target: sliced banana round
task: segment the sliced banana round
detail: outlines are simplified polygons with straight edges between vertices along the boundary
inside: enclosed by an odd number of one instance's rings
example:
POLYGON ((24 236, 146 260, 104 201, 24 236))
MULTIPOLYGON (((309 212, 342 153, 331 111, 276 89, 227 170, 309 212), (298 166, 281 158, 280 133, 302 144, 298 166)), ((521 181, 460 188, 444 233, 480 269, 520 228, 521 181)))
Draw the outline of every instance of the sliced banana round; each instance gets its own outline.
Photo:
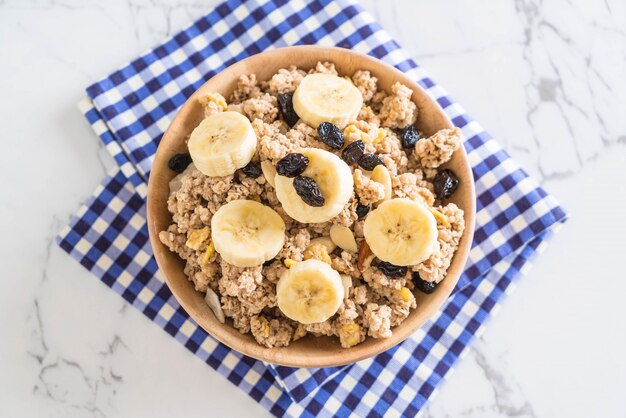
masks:
POLYGON ((359 90, 349 81, 336 75, 319 73, 305 76, 293 94, 293 106, 295 111, 302 120, 315 128, 322 122, 330 122, 342 128, 346 126, 350 121, 356 120, 363 103, 363 97, 359 90))
POLYGON ((188 142, 189 151, 196 168, 208 176, 227 176, 232 174, 238 169, 248 164, 256 151, 257 137, 250 122, 245 116, 233 111, 226 111, 213 114, 203 120, 192 132, 188 142))
POLYGON ((284 272, 277 284, 277 304, 281 311, 289 318, 304 324, 309 324, 323 322, 336 313, 344 299, 344 285, 339 273, 326 263, 315 259, 309 259, 295 264, 284 272))
POLYGON ((279 214, 272 209, 258 202, 250 200, 234 200, 220 207, 211 219, 211 237, 216 250, 225 261, 238 267, 251 267, 259 265, 275 257, 283 247, 285 239, 285 225, 279 214))
POLYGON ((436 246, 438 235, 437 224, 435 218, 428 208, 421 203, 404 198, 398 198, 384 201, 366 217, 363 230, 365 239, 374 255, 381 260, 400 266, 416 265, 429 258, 436 246))
POLYGON ((274 180, 277 197, 286 213, 295 220, 304 223, 318 223, 327 221, 339 214, 352 196, 354 183, 350 168, 337 156, 327 151, 315 148, 305 148, 299 151, 309 159, 309 164, 302 176, 312 178, 317 184, 324 198, 324 205, 320 207, 314 207, 307 204, 298 194, 293 185, 294 178, 276 175, 274 180))

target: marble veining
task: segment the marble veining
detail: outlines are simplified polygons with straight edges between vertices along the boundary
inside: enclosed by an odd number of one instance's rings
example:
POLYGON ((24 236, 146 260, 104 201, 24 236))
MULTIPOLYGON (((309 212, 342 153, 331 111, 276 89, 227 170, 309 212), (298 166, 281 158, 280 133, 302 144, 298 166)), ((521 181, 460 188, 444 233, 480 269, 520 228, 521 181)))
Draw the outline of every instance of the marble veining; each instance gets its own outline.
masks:
MULTIPOLYGON (((626 221, 610 214, 626 212, 626 77, 626 3, 621 0, 452 0, 444 3, 436 0, 361 0, 363 4, 432 76, 501 142, 513 156, 572 212, 573 218, 469 350, 424 413, 423 417, 626 417, 626 361, 625 318, 620 308, 626 285, 614 272, 620 270, 626 221)), ((90 275, 55 246, 53 239, 114 163, 76 108, 84 87, 184 27, 220 1, 216 0, 118 0, 109 2, 68 0, 0 0, 0 103, 6 148, 0 155, 0 173, 10 192, 0 195, 0 215, 5 219, 0 257, 6 275, 0 283, 0 400, 0 416, 42 416, 87 417, 199 415, 234 416, 269 416, 260 406, 194 357, 90 275)))

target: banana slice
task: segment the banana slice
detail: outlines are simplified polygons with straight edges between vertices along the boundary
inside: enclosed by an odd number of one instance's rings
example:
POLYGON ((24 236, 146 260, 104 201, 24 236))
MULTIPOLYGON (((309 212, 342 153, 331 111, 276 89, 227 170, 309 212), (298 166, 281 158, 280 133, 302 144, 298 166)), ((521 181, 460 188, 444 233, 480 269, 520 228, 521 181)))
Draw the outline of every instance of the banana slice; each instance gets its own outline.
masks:
POLYGON ((429 258, 436 246, 438 234, 437 223, 434 216, 425 205, 405 198, 397 198, 383 202, 367 216, 364 225, 364 237, 372 252, 381 260, 400 266, 415 265, 429 258))
POLYGON ((203 120, 192 132, 188 142, 189 151, 196 168, 208 176, 225 176, 233 174, 236 170, 248 164, 256 151, 257 138, 250 122, 247 118, 239 113, 231 111, 226 111, 213 114, 203 120))
POLYGON ((275 257, 283 247, 285 239, 285 225, 280 215, 270 208, 258 202, 250 200, 234 200, 219 208, 211 219, 211 237, 216 250, 225 261, 238 267, 251 267, 259 265, 275 257))
POLYGON ((336 75, 319 73, 305 76, 293 94, 293 107, 298 116, 308 124, 316 128, 321 122, 330 122, 342 128, 346 126, 350 121, 356 120, 363 103, 363 97, 359 90, 349 81, 336 75))
POLYGON ((310 177, 317 183, 325 200, 324 206, 318 207, 308 206, 297 193, 293 185, 293 178, 277 175, 274 179, 276 194, 286 213, 295 220, 304 223, 318 223, 327 221, 339 214, 348 202, 353 192, 353 178, 349 167, 336 155, 324 150, 313 148, 305 148, 298 151, 309 158, 309 164, 302 176, 310 177))
POLYGON ((277 301, 279 309, 289 318, 304 324, 309 324, 323 322, 336 313, 344 299, 344 288, 342 280, 338 272, 324 262, 314 259, 311 259, 295 263, 292 267, 285 271, 277 284, 277 301))

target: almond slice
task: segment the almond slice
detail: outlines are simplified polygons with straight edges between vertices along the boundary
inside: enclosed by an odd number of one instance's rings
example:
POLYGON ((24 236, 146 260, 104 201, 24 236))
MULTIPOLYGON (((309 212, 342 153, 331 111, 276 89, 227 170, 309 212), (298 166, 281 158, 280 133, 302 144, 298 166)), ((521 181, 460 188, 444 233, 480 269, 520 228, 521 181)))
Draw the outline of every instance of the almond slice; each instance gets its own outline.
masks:
POLYGON ((326 236, 322 236, 322 237, 315 238, 310 240, 310 244, 308 245, 320 244, 324 245, 326 247, 329 254, 333 252, 337 247, 337 245, 332 241, 330 237, 326 236))
POLYGON ((390 199, 392 195, 392 183, 391 176, 388 170, 385 166, 381 164, 382 165, 377 165, 374 169, 371 174, 371 180, 375 181, 383 185, 385 189, 385 197, 380 201, 385 201, 390 199))
POLYGON ((216 317, 222 324, 225 323, 225 318, 219 299, 218 295, 210 288, 208 288, 204 299, 211 310, 212 310, 216 317))
POLYGON ((351 276, 344 274, 340 274, 340 275, 344 289, 344 299, 347 299, 349 296, 349 291, 352 286, 352 280, 351 276))
POLYGON ((277 173, 275 168, 271 162, 272 161, 266 160, 262 162, 261 161, 261 166, 262 172, 265 178, 272 187, 275 187, 275 183, 274 180, 277 173))
POLYGON ((354 235, 350 229, 345 226, 335 224, 330 229, 330 239, 338 246, 344 250, 352 253, 356 253, 358 251, 358 247, 354 235))

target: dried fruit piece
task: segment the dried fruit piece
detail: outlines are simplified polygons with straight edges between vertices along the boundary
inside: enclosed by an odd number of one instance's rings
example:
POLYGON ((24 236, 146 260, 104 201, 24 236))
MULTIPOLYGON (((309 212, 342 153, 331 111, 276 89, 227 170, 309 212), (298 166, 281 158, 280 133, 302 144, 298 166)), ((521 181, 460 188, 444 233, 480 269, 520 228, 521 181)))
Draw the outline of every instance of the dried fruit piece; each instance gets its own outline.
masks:
POLYGON ((359 200, 357 203, 356 212, 359 220, 360 219, 364 217, 368 214, 372 206, 368 205, 364 205, 359 200))
POLYGON ((308 177, 300 176, 296 176, 293 182, 293 186, 297 193, 307 205, 314 207, 320 207, 324 206, 325 200, 317 183, 312 179, 308 177))
POLYGON ((365 143, 361 140, 357 140, 346 146, 342 152, 342 158, 348 165, 352 165, 358 162, 361 157, 363 156, 365 148, 365 143))
POLYGON ((168 167, 177 173, 182 173, 192 161, 192 159, 189 153, 179 153, 172 156, 168 162, 168 167))
POLYGON ((288 258, 286 258, 283 262, 285 266, 285 267, 290 268, 296 263, 296 261, 292 259, 288 258))
POLYGON ((361 340, 361 328, 358 324, 351 320, 350 322, 343 324, 340 329, 339 336, 342 347, 347 348, 358 344, 361 340))
POLYGON ((254 162, 250 162, 240 170, 247 176, 255 179, 259 177, 262 173, 261 167, 256 163, 254 162))
POLYGON ((410 290, 406 287, 402 287, 398 292, 398 294, 400 297, 404 302, 409 302, 412 298, 413 300, 414 296, 410 290))
POLYGON ((258 321, 259 323, 262 327, 263 337, 268 338, 270 334, 270 327, 269 322, 265 317, 259 316, 258 317, 258 321))
POLYGON ((450 169, 445 169, 438 172, 435 176, 433 182, 435 194, 438 199, 447 199, 457 190, 459 183, 457 176, 450 169))
POLYGON ((407 149, 414 148, 419 139, 420 139, 418 129, 413 125, 409 125, 403 129, 401 135, 401 141, 403 148, 407 149))
POLYGON ((300 175, 305 171, 309 164, 309 159, 305 155, 298 153, 289 153, 279 161, 276 166, 276 170, 277 174, 283 176, 293 178, 300 175))
POLYGON ((203 227, 203 228, 192 231, 189 235, 185 245, 189 248, 195 250, 199 250, 204 242, 208 240, 210 236, 210 228, 207 226, 203 227))
POLYGON ((329 122, 322 122, 317 129, 320 139, 323 142, 332 149, 338 150, 342 148, 344 144, 343 132, 335 125, 329 122))
POLYGON ((358 247, 353 233, 348 227, 342 225, 336 224, 330 228, 330 237, 333 242, 342 249, 352 253, 356 253, 358 251, 358 247))
POLYGON ((430 210, 433 215, 437 221, 438 222, 442 224, 445 228, 451 228, 451 225, 447 216, 442 213, 436 209, 434 208, 430 208, 430 210))
POLYGON ((426 294, 431 294, 435 291, 436 287, 436 283, 423 280, 420 276, 418 272, 413 272, 412 275, 412 280, 416 288, 420 290, 422 292, 426 294))
POLYGON ((274 179, 277 174, 275 167, 272 164, 269 160, 264 160, 266 161, 261 162, 261 169, 264 176, 268 183, 273 187, 275 187, 275 184, 274 179))
POLYGON ((401 277, 407 274, 407 266, 398 266, 388 262, 382 261, 378 264, 377 268, 383 272, 386 276, 391 277, 401 277))
POLYGON ((374 181, 383 185, 385 189, 385 194, 382 200, 383 201, 391 199, 392 193, 392 183, 391 176, 388 170, 385 165, 377 165, 372 171, 370 179, 374 181))
POLYGON ((207 264, 212 256, 215 254, 215 249, 213 241, 209 242, 209 243, 201 261, 201 264, 207 264))
POLYGON ((359 159, 358 163, 364 170, 371 171, 378 165, 384 165, 384 162, 378 157, 374 154, 368 153, 367 154, 363 154, 361 158, 359 159))
POLYGON ((293 93, 291 92, 287 93, 281 93, 277 95, 278 103, 279 110, 285 123, 291 128, 298 122, 299 118, 293 107, 293 101, 292 103, 293 93))
POLYGON ((308 246, 304 253, 304 260, 314 259, 330 264, 332 263, 328 250, 324 244, 316 243, 308 246))

